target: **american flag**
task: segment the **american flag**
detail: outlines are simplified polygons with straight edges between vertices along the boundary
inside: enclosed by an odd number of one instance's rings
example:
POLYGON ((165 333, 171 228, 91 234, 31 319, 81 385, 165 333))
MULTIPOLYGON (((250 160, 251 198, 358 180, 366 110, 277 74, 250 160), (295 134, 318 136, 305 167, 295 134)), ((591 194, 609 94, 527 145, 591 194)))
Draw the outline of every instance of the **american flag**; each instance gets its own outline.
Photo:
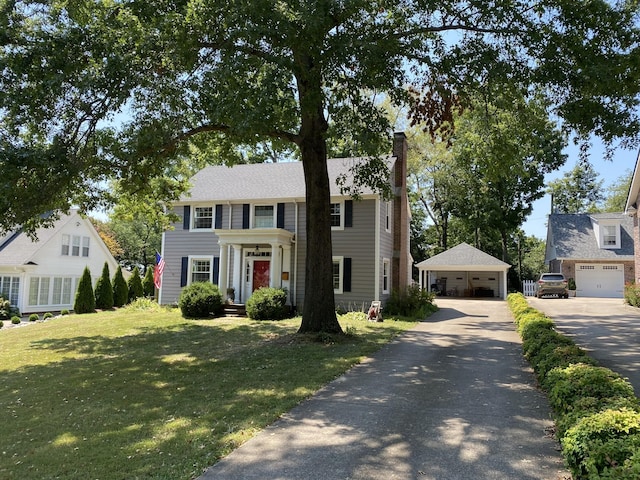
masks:
POLYGON ((154 283, 156 288, 160 289, 162 282, 162 276, 164 269, 165 265, 165 261, 159 253, 156 253, 156 267, 154 271, 154 283))

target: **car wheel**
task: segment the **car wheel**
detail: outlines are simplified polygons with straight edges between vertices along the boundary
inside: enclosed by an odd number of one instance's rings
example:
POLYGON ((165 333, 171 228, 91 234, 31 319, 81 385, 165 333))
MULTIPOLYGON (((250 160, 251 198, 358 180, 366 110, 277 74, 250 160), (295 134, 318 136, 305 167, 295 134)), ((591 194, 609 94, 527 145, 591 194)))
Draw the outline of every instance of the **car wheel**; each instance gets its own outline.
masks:
POLYGON ((564 298, 567 299, 569 298, 568 292, 567 294, 564 294, 564 298))

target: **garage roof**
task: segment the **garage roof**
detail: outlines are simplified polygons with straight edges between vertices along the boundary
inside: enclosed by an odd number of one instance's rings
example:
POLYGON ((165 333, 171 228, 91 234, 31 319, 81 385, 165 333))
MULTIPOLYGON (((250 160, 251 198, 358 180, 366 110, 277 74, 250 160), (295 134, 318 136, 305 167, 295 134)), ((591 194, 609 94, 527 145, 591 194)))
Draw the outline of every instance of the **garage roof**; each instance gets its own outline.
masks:
POLYGON ((416 265, 420 270, 455 271, 506 271, 512 266, 468 244, 464 242, 442 253, 421 262, 416 265))

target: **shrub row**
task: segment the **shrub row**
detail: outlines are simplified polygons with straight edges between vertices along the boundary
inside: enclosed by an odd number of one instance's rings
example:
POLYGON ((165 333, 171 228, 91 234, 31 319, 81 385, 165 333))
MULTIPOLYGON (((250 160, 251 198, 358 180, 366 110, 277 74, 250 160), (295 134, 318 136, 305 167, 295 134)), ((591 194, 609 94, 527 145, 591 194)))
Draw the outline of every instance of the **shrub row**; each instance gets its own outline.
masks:
POLYGON ((531 365, 542 388, 547 394, 556 422, 556 435, 562 446, 562 451, 567 465, 575 479, 595 480, 606 479, 630 480, 640 478, 640 405, 631 385, 617 373, 600 366, 570 339, 557 332, 551 319, 535 309, 530 308, 525 297, 519 293, 508 295, 508 303, 523 342, 523 353, 531 365))

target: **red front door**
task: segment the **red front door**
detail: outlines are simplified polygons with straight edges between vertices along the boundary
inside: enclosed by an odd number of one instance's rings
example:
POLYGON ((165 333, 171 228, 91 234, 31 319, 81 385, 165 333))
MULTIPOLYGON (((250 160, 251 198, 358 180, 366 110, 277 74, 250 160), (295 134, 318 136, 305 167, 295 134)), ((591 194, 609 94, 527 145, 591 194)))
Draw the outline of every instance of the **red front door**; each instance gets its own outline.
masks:
POLYGON ((252 292, 262 287, 269 287, 270 281, 270 260, 257 260, 253 262, 253 275, 252 292))

